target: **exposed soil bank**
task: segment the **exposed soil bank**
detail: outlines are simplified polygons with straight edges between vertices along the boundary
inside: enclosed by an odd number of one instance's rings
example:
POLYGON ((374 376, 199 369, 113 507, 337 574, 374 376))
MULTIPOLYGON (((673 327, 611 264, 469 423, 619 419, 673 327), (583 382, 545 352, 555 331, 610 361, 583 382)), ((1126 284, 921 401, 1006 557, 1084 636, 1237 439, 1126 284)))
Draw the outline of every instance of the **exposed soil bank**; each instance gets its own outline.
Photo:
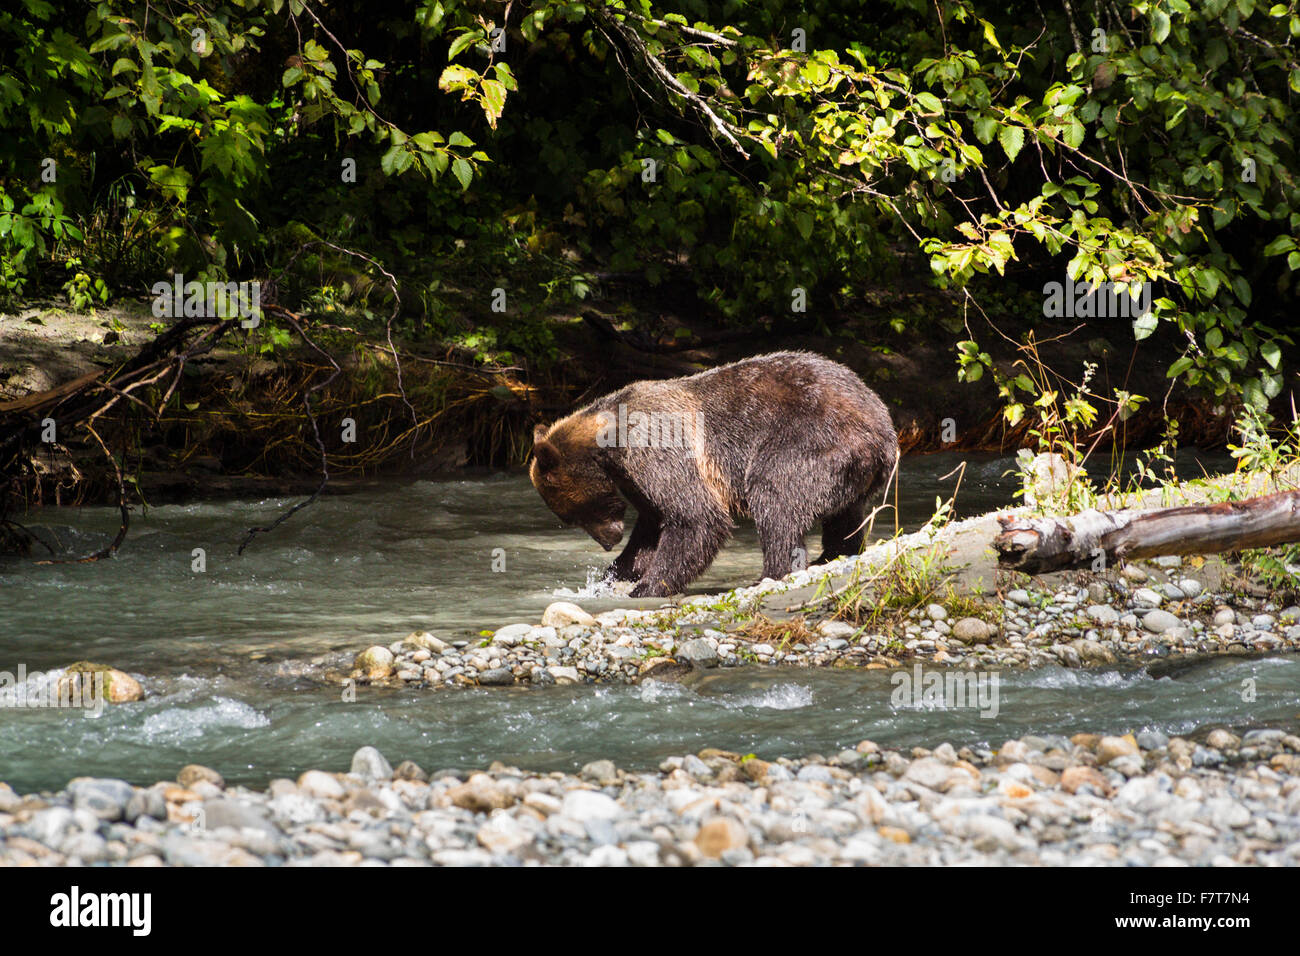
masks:
MULTIPOLYGON (((765 351, 804 349, 826 354, 854 368, 890 406, 904 453, 948 449, 1013 451, 1026 443, 1030 420, 1008 430, 993 382, 961 383, 956 378, 955 344, 971 335, 959 322, 892 326, 888 317, 932 308, 952 315, 954 306, 929 290, 893 293, 886 307, 826 317, 815 332, 771 330, 740 333, 666 310, 637 322, 643 333, 616 330, 615 302, 551 317, 559 358, 545 364, 480 365, 473 356, 423 343, 398 341, 401 379, 383 336, 363 336, 339 326, 311 324, 312 334, 342 367, 336 380, 312 396, 330 464, 331 491, 346 491, 345 480, 384 475, 431 476, 473 467, 521 464, 527 457, 532 423, 560 418, 576 405, 638 379, 686 374, 765 351), (345 429, 348 418, 356 425, 350 441, 345 429)), ((188 364, 176 395, 159 421, 125 401, 115 424, 104 420, 101 432, 137 480, 139 494, 154 502, 243 494, 307 492, 319 483, 320 459, 301 399, 333 371, 319 353, 299 343, 268 349, 258 336, 239 331, 188 364)), ((1034 333, 1044 364, 1077 381, 1085 362, 1096 362, 1093 390, 1107 397, 1116 386, 1151 399, 1123 425, 1119 437, 1133 447, 1157 441, 1171 420, 1178 422, 1180 444, 1214 448, 1229 435, 1230 410, 1185 389, 1171 389, 1164 372, 1178 344, 1153 337, 1134 350, 1128 325, 1116 319, 1094 328, 1037 318, 1013 328, 973 330, 1001 370, 1019 372, 1015 339, 1034 333)), ((48 304, 0 317, 0 426, 15 414, 5 406, 94 372, 112 370, 154 338, 160 325, 142 304, 77 315, 48 304)), ((28 501, 115 501, 116 485, 99 447, 74 428, 32 451, 22 483, 28 501)), ((40 411, 58 421, 58 405, 40 411)))

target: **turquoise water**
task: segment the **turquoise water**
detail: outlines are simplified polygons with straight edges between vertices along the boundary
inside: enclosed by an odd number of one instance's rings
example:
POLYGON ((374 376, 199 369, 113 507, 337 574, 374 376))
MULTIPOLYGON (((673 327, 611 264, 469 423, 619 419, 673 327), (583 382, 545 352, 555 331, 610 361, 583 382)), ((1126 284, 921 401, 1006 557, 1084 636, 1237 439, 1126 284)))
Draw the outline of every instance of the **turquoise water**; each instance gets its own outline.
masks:
MULTIPOLYGON (((310 767, 344 769, 357 746, 376 744, 394 761, 412 758, 427 768, 481 766, 497 758, 535 769, 570 769, 599 756, 640 767, 707 745, 777 756, 836 750, 868 736, 884 744, 997 742, 1029 732, 1157 728, 1181 733, 1209 723, 1259 727, 1296 717, 1297 662, 1289 658, 1212 661, 1174 677, 1143 671, 1043 671, 1001 674, 999 716, 891 707, 887 673, 745 668, 713 673, 688 686, 514 688, 440 692, 360 690, 354 704, 317 679, 323 664, 335 664, 369 643, 391 643, 418 627, 455 640, 515 621, 536 621, 548 602, 576 595, 589 611, 636 603, 620 597, 588 597, 585 589, 611 557, 581 533, 559 526, 521 474, 498 474, 453 481, 407 483, 319 501, 236 555, 245 528, 273 519, 290 499, 245 500, 162 506, 134 516, 128 541, 114 560, 42 567, 17 558, 0 558, 0 672, 39 671, 86 659, 144 675, 151 697, 91 719, 76 711, 0 708, 0 778, 17 788, 58 787, 77 774, 120 776, 140 783, 171 778, 185 762, 206 762, 233 780, 257 784, 310 767), (1247 705, 1234 690, 1247 675, 1260 681, 1257 701, 1247 705), (203 548, 206 570, 194 571, 195 548, 203 548)), ((948 454, 908 458, 901 471, 901 522, 913 530, 953 488, 939 478, 968 459, 958 511, 977 514, 1013 500, 1007 459, 948 454)), ((62 554, 85 554, 105 545, 118 527, 114 508, 39 511, 22 519, 62 554)), ((755 582, 762 566, 752 527, 745 525, 691 592, 700 594, 755 582)))

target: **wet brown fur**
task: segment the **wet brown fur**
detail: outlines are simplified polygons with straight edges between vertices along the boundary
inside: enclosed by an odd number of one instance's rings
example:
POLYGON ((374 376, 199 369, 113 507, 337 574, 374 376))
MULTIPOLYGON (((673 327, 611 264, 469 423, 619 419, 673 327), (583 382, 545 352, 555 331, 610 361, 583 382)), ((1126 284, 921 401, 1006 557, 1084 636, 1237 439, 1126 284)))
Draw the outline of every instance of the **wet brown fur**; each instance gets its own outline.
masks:
POLYGON ((677 380, 637 382, 593 403, 548 427, 538 425, 530 477, 551 510, 567 523, 581 526, 608 550, 622 538, 625 499, 637 508, 638 518, 625 549, 609 570, 616 579, 636 580, 632 596, 662 596, 679 592, 707 567, 733 529, 731 515, 753 515, 764 552, 764 577, 780 578, 789 572, 802 552, 803 535, 815 522, 822 522, 823 560, 860 551, 865 503, 883 490, 897 460, 897 437, 882 401, 848 368, 812 353, 786 352, 760 356, 677 380), (599 440, 608 415, 616 418, 620 404, 628 411, 687 416, 698 425, 684 447, 638 447, 629 426, 626 444, 602 447, 599 440))

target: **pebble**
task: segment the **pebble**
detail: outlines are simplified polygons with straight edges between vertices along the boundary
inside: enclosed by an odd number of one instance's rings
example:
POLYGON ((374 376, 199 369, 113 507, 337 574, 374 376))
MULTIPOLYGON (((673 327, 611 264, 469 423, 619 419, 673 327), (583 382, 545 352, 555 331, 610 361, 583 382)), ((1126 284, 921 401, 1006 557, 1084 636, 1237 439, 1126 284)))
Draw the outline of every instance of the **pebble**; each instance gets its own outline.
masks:
POLYGON ((730 817, 715 817, 703 822, 693 841, 698 850, 704 857, 715 859, 722 857, 726 852, 740 849, 748 845, 748 833, 741 823, 730 817))
POLYGON ((394 662, 395 658, 393 652, 386 647, 375 645, 364 650, 357 655, 354 661, 354 671, 361 677, 369 681, 376 681, 385 679, 394 672, 394 662))
POLYGON ((849 639, 857 632, 858 628, 846 622, 834 620, 828 620, 820 623, 816 629, 823 637, 834 639, 849 639))
POLYGON ((452 645, 425 631, 414 631, 403 640, 403 645, 417 651, 426 651, 432 654, 441 654, 452 649, 452 645))
POLYGON ((366 746, 357 750, 352 759, 350 772, 368 780, 387 780, 393 776, 393 768, 376 747, 366 746))
POLYGON ((1163 610, 1156 609, 1148 612, 1142 619, 1142 625, 1148 630, 1154 633, 1159 634, 1179 626, 1180 622, 1175 615, 1163 610))
POLYGON ((1150 588, 1139 588, 1133 594, 1133 601, 1140 606, 1158 607, 1162 604, 1163 598, 1160 593, 1150 588))
POLYGON ((1235 735, 1223 729, 1215 729, 1210 732, 1207 737, 1206 742, 1209 747, 1216 750, 1234 750, 1238 748, 1242 740, 1235 735))
POLYGON ((133 795, 134 791, 130 784, 118 779, 80 778, 69 782, 68 789, 74 809, 86 810, 101 820, 112 822, 123 818, 128 803, 133 795))
POLYGON ((543 613, 541 621, 542 625, 558 629, 572 625, 578 625, 584 627, 595 627, 597 622, 594 617, 575 604, 568 602, 555 602, 548 606, 543 613))
POLYGON ((715 646, 704 638, 696 638, 685 642, 678 647, 674 656, 704 667, 712 667, 718 665, 719 659, 715 646))
POLYGON ((499 629, 494 632, 492 640, 493 644, 500 644, 504 646, 514 646, 518 644, 532 632, 533 628, 527 624, 520 623, 508 625, 499 629))
POLYGON ((1086 613, 1090 619, 1099 625, 1104 626, 1111 626, 1118 622, 1120 615, 1118 611, 1107 605, 1092 605, 1087 608, 1086 613))
POLYGON ((1139 747, 1143 750, 1162 750, 1168 745, 1169 739, 1166 734, 1156 731, 1141 731, 1136 736, 1136 741, 1139 747))
POLYGON ((563 815, 578 821, 597 820, 611 820, 619 816, 623 811, 614 799, 602 793, 584 790, 570 790, 563 798, 561 809, 563 815))
POLYGON ((1138 755, 1139 751, 1136 741, 1130 737, 1104 736, 1098 742, 1096 748, 1097 760, 1099 764, 1104 765, 1122 756, 1138 755))
MULTIPOLYGON (((996 753, 937 741, 932 749, 890 750, 868 741, 828 759, 815 755, 771 762, 718 750, 668 757, 660 770, 620 773, 611 760, 594 760, 577 773, 530 773, 499 764, 479 772, 399 773, 393 783, 313 770, 260 791, 194 778, 206 798, 169 781, 142 789, 115 779, 79 778, 59 792, 42 794, 43 808, 0 817, 0 865, 29 862, 45 865, 479 865, 530 862, 575 866, 862 864, 932 866, 1097 863, 1140 865, 1295 865, 1300 828, 1300 738, 1281 729, 1256 728, 1242 737, 1215 727, 1202 745, 1149 730, 1130 735, 1027 736, 1003 742, 996 753), (116 804, 138 806, 169 793, 174 812, 109 821, 94 812, 116 804)), ((375 748, 361 748, 355 763, 368 767, 382 757, 375 748)), ((36 799, 0 787, 6 805, 36 799)))
POLYGON ((603 759, 586 764, 580 772, 579 776, 586 780, 592 781, 602 786, 617 784, 618 780, 617 769, 612 760, 603 759))
POLYGON ((302 774, 297 782, 298 788, 307 796, 322 799, 341 799, 346 792, 341 783, 332 775, 316 770, 310 770, 302 774))
POLYGON ((216 771, 203 765, 191 764, 182 768, 177 775, 177 782, 184 787, 191 787, 200 781, 208 783, 218 788, 224 788, 225 784, 223 777, 216 771))
POLYGON ((959 620, 952 626, 951 636, 953 640, 966 644, 976 644, 986 641, 996 633, 995 627, 980 619, 972 617, 967 617, 959 620))
POLYGON ((226 827, 237 830, 248 829, 265 831, 278 834, 280 830, 271 822, 268 808, 263 804, 235 799, 214 799, 203 801, 198 807, 197 811, 190 810, 194 817, 196 827, 213 831, 226 827))
POLYGON ((514 675, 509 667, 496 667, 480 671, 478 677, 479 684, 485 686, 499 686, 514 684, 514 675))

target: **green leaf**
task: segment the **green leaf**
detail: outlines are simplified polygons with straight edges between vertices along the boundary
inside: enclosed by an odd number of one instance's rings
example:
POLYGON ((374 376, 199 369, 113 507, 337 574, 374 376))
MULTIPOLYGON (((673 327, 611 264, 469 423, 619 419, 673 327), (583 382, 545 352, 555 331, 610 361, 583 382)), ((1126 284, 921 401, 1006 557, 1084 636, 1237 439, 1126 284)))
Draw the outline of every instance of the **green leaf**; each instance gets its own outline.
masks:
POLYGON ((814 218, 812 213, 806 210, 800 210, 795 215, 795 223, 798 231, 802 238, 806 241, 810 240, 813 230, 814 218))
POLYGON ((1065 143, 1070 147, 1076 149, 1082 144, 1085 136, 1085 129, 1082 123, 1072 119, 1070 123, 1065 126, 1063 137, 1065 143))
POLYGON ((470 183, 472 176, 472 168, 468 162, 461 158, 456 158, 452 163, 452 172, 461 185, 463 190, 467 189, 470 183))
POLYGON ((943 105, 941 100, 933 94, 928 92, 922 92, 916 96, 917 104, 928 114, 943 114, 943 105))
POLYGON ((1269 342, 1260 347, 1260 353, 1262 358, 1268 363, 1270 367, 1276 370, 1279 366, 1281 355, 1280 347, 1274 342, 1269 342))
POLYGON ((1261 377, 1262 388, 1266 398, 1271 399, 1275 398, 1282 391, 1283 380, 1281 374, 1270 375, 1265 373, 1261 377))
POLYGON ((124 32, 119 32, 106 35, 95 41, 89 48, 89 53, 94 54, 126 45, 130 40, 130 35, 124 32))
POLYGON ((830 70, 825 64, 818 61, 810 61, 803 68, 801 72, 803 76, 811 85, 820 86, 824 84, 829 80, 830 74, 830 70))
POLYGON ((404 146, 400 145, 392 145, 385 153, 381 159, 381 169, 387 175, 393 175, 397 169, 398 157, 404 153, 404 146))
POLYGON ((1283 235, 1275 238, 1264 248, 1264 256, 1270 256, 1277 255, 1283 252, 1296 249, 1296 241, 1290 236, 1283 235))
POLYGON ((1169 15, 1165 11, 1158 9, 1152 10, 1152 39, 1157 43, 1161 43, 1167 38, 1171 28, 1171 23, 1169 15))
POLYGON ((982 143, 987 145, 992 142, 997 128, 997 122, 995 118, 990 116, 980 116, 973 120, 972 124, 977 139, 982 143))
POLYGON ((1024 131, 1021 127, 1005 126, 1000 131, 998 137, 1000 143, 1009 159, 1014 162, 1024 143, 1024 131))
POLYGON ((1149 313, 1134 320, 1133 325, 1135 339, 1140 341, 1150 336, 1156 329, 1158 321, 1154 313, 1149 313))
POLYGON ((490 127, 495 129, 499 118, 503 113, 506 96, 506 87, 498 80, 484 79, 481 84, 482 105, 490 127))
POLYGON ((455 59, 458 54, 481 38, 480 32, 476 30, 470 29, 458 36, 451 44, 448 55, 449 60, 455 59))

